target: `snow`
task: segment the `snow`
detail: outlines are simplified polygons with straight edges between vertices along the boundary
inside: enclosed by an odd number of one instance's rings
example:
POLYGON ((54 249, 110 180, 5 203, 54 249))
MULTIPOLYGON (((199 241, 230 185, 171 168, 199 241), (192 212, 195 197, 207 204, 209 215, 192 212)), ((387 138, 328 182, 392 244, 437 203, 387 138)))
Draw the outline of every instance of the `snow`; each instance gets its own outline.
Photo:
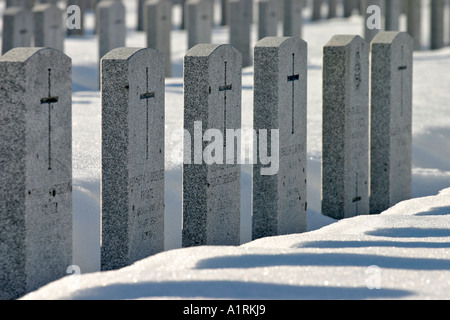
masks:
MULTIPOLYGON (((450 188, 450 128, 450 75, 442 70, 450 70, 450 46, 441 50, 416 52, 414 58, 413 172, 413 199, 399 204, 379 216, 362 216, 337 222, 320 214, 320 178, 322 111, 322 47, 334 34, 362 34, 362 20, 356 15, 348 19, 335 19, 316 22, 305 21, 304 39, 309 44, 308 71, 308 233, 262 239, 251 242, 251 191, 250 166, 242 165, 242 245, 238 247, 202 247, 181 249, 181 155, 174 148, 180 140, 176 130, 183 126, 183 104, 182 63, 186 48, 186 32, 178 29, 180 9, 177 5, 174 9, 175 27, 172 34, 173 62, 173 77, 166 80, 166 219, 165 224, 166 236, 165 251, 117 271, 99 273, 100 257, 101 99, 98 89, 98 53, 97 38, 92 34, 93 12, 88 13, 86 24, 89 32, 83 37, 66 39, 66 52, 73 60, 73 154, 74 264, 80 267, 82 275, 68 276, 24 297, 28 299, 174 299, 197 298, 276 299, 447 299, 450 295, 450 188)), ((252 127, 253 71, 250 67, 243 70, 243 129, 252 127)), ((145 33, 135 31, 135 1, 123 1, 127 5, 128 47, 145 47, 145 33)), ((227 43, 227 28, 216 26, 213 32, 213 43, 227 43)), ((254 24, 253 39, 256 43, 256 28, 254 24)))
POLYGON ((404 202, 377 216, 362 216, 340 221, 315 231, 307 233, 261 239, 238 247, 197 247, 173 250, 150 257, 117 271, 71 276, 50 284, 35 292, 28 295, 24 299, 224 299, 425 299, 448 299, 450 286, 450 222, 450 188, 438 195, 404 202))

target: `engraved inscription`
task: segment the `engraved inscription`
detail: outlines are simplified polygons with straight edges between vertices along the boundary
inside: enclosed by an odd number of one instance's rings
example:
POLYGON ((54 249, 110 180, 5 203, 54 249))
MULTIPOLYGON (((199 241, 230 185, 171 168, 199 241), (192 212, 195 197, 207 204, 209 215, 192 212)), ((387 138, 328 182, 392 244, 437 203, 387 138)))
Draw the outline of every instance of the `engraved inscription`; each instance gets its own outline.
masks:
POLYGON ((130 216, 133 233, 132 237, 134 241, 141 242, 151 240, 154 235, 151 231, 152 230, 152 226, 158 223, 160 209, 164 206, 163 197, 159 197, 158 195, 164 192, 162 185, 159 181, 164 180, 164 170, 158 171, 133 177, 129 179, 129 189, 131 201, 130 203, 132 215, 130 216))
POLYGON ((304 146, 300 144, 294 144, 296 145, 285 146, 287 147, 282 147, 280 151, 280 156, 282 156, 282 157, 291 155, 299 153, 304 151, 304 146))
POLYGON ((60 200, 61 202, 61 196, 69 194, 72 192, 72 186, 70 182, 68 183, 58 184, 52 187, 48 188, 35 188, 27 190, 27 196, 30 199, 32 208, 38 208, 42 214, 54 214, 58 213, 59 205, 60 200))

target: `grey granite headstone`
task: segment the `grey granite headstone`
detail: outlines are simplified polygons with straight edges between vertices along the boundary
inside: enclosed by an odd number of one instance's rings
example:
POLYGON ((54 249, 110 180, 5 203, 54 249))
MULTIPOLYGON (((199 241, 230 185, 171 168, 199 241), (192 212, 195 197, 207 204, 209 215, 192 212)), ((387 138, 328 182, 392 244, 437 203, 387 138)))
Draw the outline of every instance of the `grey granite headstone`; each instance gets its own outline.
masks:
POLYGON ((406 0, 407 6, 407 32, 413 37, 414 41, 414 50, 421 50, 422 43, 422 20, 421 16, 422 8, 422 0, 406 0))
MULTIPOLYGON (((34 5, 36 1, 37 0, 6 0, 6 7, 24 7, 28 9, 31 9, 34 5)), ((41 2, 42 4, 42 1, 41 2)))
POLYGON ((368 43, 358 36, 346 35, 336 35, 324 46, 323 77, 323 127, 322 182, 322 214, 338 219, 369 213, 368 185, 369 181, 369 136, 369 105, 368 98, 369 76, 369 56, 368 43))
POLYGON ((100 59, 107 53, 116 48, 124 47, 126 41, 125 8, 121 1, 106 1, 102 0, 97 6, 98 28, 99 50, 99 55, 100 59))
POLYGON ((354 10, 356 6, 356 1, 354 0, 343 0, 344 13, 344 17, 348 17, 352 16, 354 10))
POLYGON ((0 58, 0 139, 1 143, 0 162, 2 167, 0 174, 0 299, 14 299, 66 275, 67 267, 72 264, 72 152, 71 59, 59 51, 49 48, 17 48, 11 50, 0 58))
POLYGON ((252 65, 251 48, 251 27, 253 16, 253 0, 230 0, 229 3, 230 16, 229 43, 239 51, 242 55, 242 66, 245 67, 252 65))
POLYGON ((228 19, 227 0, 221 0, 221 25, 224 26, 228 24, 228 19))
POLYGON ((77 29, 75 28, 71 29, 67 28, 67 35, 70 36, 81 36, 85 34, 85 16, 86 10, 87 0, 67 0, 67 7, 74 5, 78 6, 80 9, 81 19, 80 24, 81 28, 77 29))
POLYGON ((328 19, 337 17, 337 6, 338 0, 329 0, 328 3, 328 13, 327 17, 328 19))
POLYGON ((371 100, 371 181, 370 214, 376 214, 380 213, 401 201, 411 199, 412 161, 412 104, 413 40, 407 33, 393 32, 382 32, 374 38, 372 45, 371 100))
MULTIPOLYGON (((267 37, 256 44, 255 49, 254 72, 254 126, 259 142, 261 138, 259 130, 267 130, 267 135, 270 140, 270 130, 279 130, 279 169, 277 174, 271 175, 264 175, 261 170, 264 166, 260 160, 253 167, 253 239, 271 236, 304 232, 306 231, 306 191, 307 157, 306 151, 307 113, 307 44, 299 38, 267 37)), ((273 139, 268 144, 273 148, 273 139)))
POLYGON ((431 20, 430 18, 431 26, 431 32, 430 37, 431 35, 430 48, 433 49, 439 49, 444 47, 444 25, 445 21, 444 17, 445 9, 445 0, 431 0, 431 20))
POLYGON ((45 3, 58 4, 59 0, 38 0, 38 3, 43 4, 45 3))
POLYGON ((279 13, 279 0, 260 0, 258 3, 258 38, 261 39, 271 36, 277 36, 278 31, 279 13))
POLYGON ((181 18, 180 29, 184 30, 185 28, 186 30, 186 21, 187 17, 186 12, 186 4, 187 0, 179 0, 181 7, 181 18))
POLYGON ((147 47, 155 49, 164 54, 166 63, 165 68, 165 73, 166 77, 170 77, 172 72, 171 55, 171 41, 172 19, 172 0, 150 0, 145 3, 145 28, 147 36, 147 47))
POLYGON ((38 5, 33 9, 34 19, 34 47, 51 47, 64 52, 65 25, 63 23, 63 11, 54 4, 47 3, 49 4, 42 4, 38 5))
POLYGON ((203 245, 239 245, 241 241, 240 230, 240 185, 241 170, 237 160, 237 152, 228 153, 225 144, 231 147, 235 139, 229 134, 231 130, 241 129, 241 89, 242 65, 241 54, 230 45, 201 44, 196 46, 187 52, 184 61, 184 125, 185 133, 189 132, 190 137, 185 136, 183 175, 183 230, 182 243, 183 247, 203 245), (202 138, 209 129, 216 129, 222 132, 223 142, 218 140, 215 145, 216 154, 222 151, 223 159, 209 162, 208 143, 202 138))
POLYGON ((213 0, 209 0, 211 1, 211 7, 210 5, 211 13, 211 28, 213 28, 214 27, 216 22, 215 19, 215 8, 216 4, 214 3, 217 1, 213 0))
POLYGON ((312 13, 312 21, 316 21, 321 19, 322 16, 321 13, 322 8, 323 0, 315 0, 311 3, 313 4, 312 13))
POLYGON ((379 33, 381 29, 381 0, 362 0, 363 17, 364 15, 366 19, 363 19, 363 23, 364 35, 365 40, 370 43, 375 36, 375 35, 379 33), (375 10, 371 9, 374 5, 377 9, 375 10), (376 15, 379 14, 379 16, 376 15))
POLYGON ((186 9, 186 26, 188 30, 188 48, 191 48, 198 44, 206 44, 211 43, 211 29, 212 23, 211 8, 212 4, 210 0, 188 0, 185 5, 186 9))
POLYGON ((105 55, 101 61, 102 83, 102 233, 101 266, 102 270, 117 269, 164 250, 164 95, 164 56, 154 49, 118 48, 105 55))
POLYGON ((23 7, 9 7, 5 9, 3 16, 2 48, 2 54, 4 54, 10 50, 17 47, 30 47, 32 43, 33 33, 33 15, 31 11, 23 7))
POLYGON ((304 0, 283 0, 283 35, 291 37, 302 37, 303 19, 302 15, 304 0))
POLYGON ((137 13, 136 11, 137 19, 137 23, 136 30, 139 31, 145 31, 145 25, 146 21, 145 16, 145 2, 146 4, 147 0, 137 0, 137 13))
POLYGON ((388 31, 398 31, 400 27, 400 15, 402 14, 403 0, 386 0, 385 3, 386 8, 385 9, 385 30, 388 31))

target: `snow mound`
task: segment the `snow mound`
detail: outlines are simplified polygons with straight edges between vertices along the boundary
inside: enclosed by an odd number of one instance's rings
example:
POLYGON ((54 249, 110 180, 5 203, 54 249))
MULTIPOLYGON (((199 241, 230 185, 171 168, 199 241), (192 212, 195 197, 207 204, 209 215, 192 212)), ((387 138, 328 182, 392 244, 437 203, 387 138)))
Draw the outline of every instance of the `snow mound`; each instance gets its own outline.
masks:
POLYGON ((68 276, 24 297, 25 300, 42 299, 108 299, 267 299, 447 299, 450 291, 450 188, 435 196, 410 200, 401 203, 380 215, 355 217, 337 222, 312 232, 260 239, 238 247, 198 247, 172 250, 147 258, 121 270, 89 274, 68 276))

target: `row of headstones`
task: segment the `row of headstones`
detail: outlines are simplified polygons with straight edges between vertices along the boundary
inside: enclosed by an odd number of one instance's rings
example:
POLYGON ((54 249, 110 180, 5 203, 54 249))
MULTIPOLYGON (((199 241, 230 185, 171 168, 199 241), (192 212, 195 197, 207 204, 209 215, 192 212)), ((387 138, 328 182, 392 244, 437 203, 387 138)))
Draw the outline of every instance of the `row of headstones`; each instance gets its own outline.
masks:
MULTIPOLYGON (((48 1, 40 0, 40 4, 34 4, 34 1, 30 2, 23 2, 17 1, 8 3, 3 16, 2 54, 3 54, 16 47, 49 47, 64 51, 64 41, 66 34, 71 35, 79 35, 83 28, 80 22, 80 29, 74 28, 75 29, 68 28, 66 21, 66 12, 57 6, 57 1, 48 1)), ((100 59, 105 54, 114 48, 125 46, 125 9, 121 1, 104 0, 97 5, 98 31, 100 59)), ((69 7, 72 5, 82 5, 82 13, 86 6, 84 1, 68 0, 67 3, 69 7)))
MULTIPOLYGON (((171 76, 171 41, 172 19, 172 0, 151 0, 146 2, 139 1, 139 16, 142 22, 138 22, 138 30, 140 27, 147 32, 147 47, 152 48, 164 53, 166 60, 166 76, 171 76)), ((229 43, 242 53, 244 67, 251 65, 251 26, 253 18, 253 0, 231 0, 227 2, 230 15, 230 21, 229 43)), ((187 31, 187 45, 189 49, 200 43, 211 43, 212 38, 213 14, 213 2, 209 0, 188 0, 183 5, 185 16, 184 20, 187 31)), ((279 0, 260 1, 259 38, 263 38, 267 36, 277 36, 279 0)), ((283 32, 284 36, 301 36, 302 24, 302 14, 303 0, 298 1, 285 1, 284 27, 283 32)), ((124 46, 125 39, 117 30, 109 32, 123 45, 114 44, 118 47, 124 46)), ((109 46, 100 52, 100 58, 105 53, 110 51, 113 47, 109 46)))
MULTIPOLYGON (((2 52, 5 53, 16 47, 31 47, 34 43, 34 47, 52 47, 64 52, 64 40, 67 28, 69 35, 82 35, 83 26, 79 29, 68 29, 64 21, 66 13, 55 4, 59 1, 52 1, 51 3, 39 4, 33 7, 34 4, 25 5, 21 2, 13 3, 5 10, 3 23, 4 27, 2 52)), ((96 14, 96 31, 99 41, 99 59, 114 48, 125 46, 126 37, 125 8, 121 0, 102 0, 95 4, 96 14)), ((148 47, 157 49, 165 54, 167 63, 166 70, 167 75, 170 76, 170 31, 172 27, 171 22, 171 0, 164 1, 149 1, 146 10, 148 14, 148 47)), ((86 8, 84 1, 73 1, 69 0, 68 5, 74 4, 81 5, 82 13, 86 8)))
MULTIPOLYGON (((374 10, 368 10, 369 7, 374 5, 383 8, 385 13, 385 30, 399 30, 400 17, 402 13, 406 13, 407 21, 407 32, 414 38, 414 50, 421 50, 423 45, 422 18, 423 0, 410 0, 406 1, 400 0, 362 0, 362 11, 366 16, 364 20, 364 35, 367 41, 371 41, 376 34, 380 32, 380 28, 367 28, 367 20, 374 14, 374 10)), ((446 0, 430 0, 430 49, 438 49, 442 48, 446 45, 445 32, 445 14, 446 0)), ((450 23, 450 13, 447 21, 450 23)), ((450 33, 448 43, 450 46, 450 33)))
MULTIPOLYGON (((152 0, 146 2, 144 7, 145 27, 147 31, 147 46, 164 53, 166 64, 166 77, 171 75, 171 54, 172 0, 152 0)), ((97 17, 97 29, 99 41, 99 54, 100 58, 113 49, 119 47, 124 47, 126 39, 125 8, 121 1, 102 0, 96 5, 97 17)), ((230 18, 230 44, 237 48, 243 54, 243 66, 249 66, 251 62, 251 47, 250 30, 253 12, 253 0, 233 0, 229 2, 230 18)), ((188 25, 188 49, 200 43, 211 43, 212 0, 188 0, 185 6, 188 12, 186 21, 188 25)), ((53 3, 38 6, 33 10, 38 10, 42 14, 34 19, 36 23, 43 27, 34 29, 42 35, 42 41, 35 40, 35 47, 53 47, 63 51, 64 35, 62 20, 64 12, 53 3)), ((3 53, 14 47, 25 47, 30 46, 30 32, 31 26, 26 26, 30 20, 30 11, 24 7, 13 7, 5 11, 4 25, 5 31, 3 39, 3 53)), ((301 36, 302 19, 301 14, 302 1, 285 1, 284 36, 301 36)), ((278 6, 278 2, 271 0, 272 8, 264 7, 267 19, 260 19, 261 31, 261 36, 276 35, 278 18, 274 19, 270 13, 273 8, 278 6)))
MULTIPOLYGON (((375 5, 382 9, 384 15, 385 31, 398 31, 400 27, 400 15, 405 12, 407 16, 407 32, 411 34, 415 42, 415 50, 420 50, 422 43, 422 25, 421 20, 422 0, 405 1, 401 0, 343 0, 344 17, 350 17, 356 8, 365 15, 364 24, 364 38, 370 42, 376 34, 382 30, 381 24, 373 29, 367 28, 367 21, 374 12, 368 7, 375 5)), ((303 8, 308 2, 304 0, 258 0, 258 39, 278 35, 278 21, 283 20, 283 36, 302 36, 303 14, 303 8)), ((171 15, 172 0, 138 0, 138 30, 145 30, 147 34, 147 46, 166 53, 166 60, 170 61, 170 32, 172 28, 171 15)), ((230 25, 229 42, 242 53, 244 67, 251 65, 251 41, 250 37, 253 18, 254 0, 223 0, 222 5, 222 24, 230 25)), ((211 28, 213 24, 214 4, 212 0, 189 0, 181 2, 183 9, 182 27, 188 29, 188 49, 198 44, 211 42, 211 28)), ((444 32, 445 20, 444 16, 445 0, 431 0, 431 18, 430 49, 440 49, 445 45, 444 32)), ((312 20, 319 20, 322 16, 322 8, 325 2, 321 0, 313 0, 312 20)), ((331 0, 326 3, 328 7, 328 18, 337 17, 338 0, 331 0)), ((166 73, 170 75, 170 66, 166 68, 166 73)), ((108 52, 113 48, 109 47, 103 52, 108 52)), ((117 32, 110 32, 116 37, 117 32)), ((124 38, 120 42, 125 42, 124 38)))
MULTIPOLYGON (((29 10, 33 10, 33 7, 38 6, 42 4, 50 4, 59 5, 59 3, 63 1, 67 7, 74 5, 78 6, 82 12, 80 21, 81 29, 71 29, 67 30, 67 35, 77 35, 84 34, 84 14, 87 9, 93 9, 99 0, 6 0, 5 7, 6 5, 6 9, 13 7, 20 7, 25 8, 29 10)), ((53 23, 57 23, 55 20, 53 23)))
POLYGON ((16 47, 29 47, 34 45, 36 47, 51 47, 63 51, 64 49, 64 36, 66 28, 63 19, 63 11, 57 7, 54 3, 44 3, 44 1, 35 5, 33 1, 25 2, 15 1, 7 1, 3 17, 2 53, 3 54, 16 47))
MULTIPOLYGON (((33 9, 34 19, 32 11, 22 2, 13 3, 5 12, 4 19, 3 54, 15 47, 27 47, 32 45, 32 33, 34 28, 34 47, 51 47, 64 51, 64 39, 66 26, 63 22, 64 12, 56 6, 56 0, 50 3, 38 5, 33 9)), ((171 76, 171 56, 172 0, 151 0, 144 3, 139 1, 139 8, 143 16, 144 28, 147 32, 147 47, 153 48, 164 53, 166 58, 166 75, 171 76)), ((103 0, 96 4, 97 18, 97 30, 99 38, 99 54, 100 58, 113 49, 119 47, 124 47, 126 39, 125 8, 121 1, 103 0)), ((253 0, 232 0, 228 2, 230 17, 230 44, 237 48, 243 55, 243 67, 251 65, 251 27, 253 12, 253 0)), ((185 3, 186 12, 186 23, 188 27, 188 49, 200 43, 211 43, 211 36, 213 4, 212 0, 190 0, 185 3)), ((260 2, 259 37, 276 36, 278 27, 278 12, 279 2, 274 0, 260 2)), ((303 0, 298 1, 284 1, 284 25, 283 32, 284 36, 301 36, 303 0)), ((81 1, 69 1, 69 4, 76 4, 81 5, 81 1)), ((86 8, 82 4, 82 11, 86 8)))
MULTIPOLYGON (((64 275, 72 260, 72 182, 71 59, 61 52, 50 48, 15 48, 0 58, 0 140, 2 144, 0 178, 0 299, 16 298, 64 275)), ((363 214, 378 213, 411 195, 412 39, 407 33, 387 32, 378 35, 372 43, 371 102, 371 140, 369 144, 369 44, 358 36, 334 36, 324 48, 323 85, 323 213, 337 219, 363 214), (369 206, 369 171, 371 180, 371 193, 369 206)), ((101 270, 117 269, 164 250, 164 95, 164 55, 153 49, 118 48, 108 53, 101 61, 102 87, 102 229, 101 270)), ((232 45, 196 45, 186 54, 184 62, 184 119, 183 214, 182 247, 201 245, 237 245, 241 244, 240 227, 241 171, 234 141, 240 141, 242 56, 232 45), (225 133, 221 140, 210 133, 215 129, 225 133)), ((258 150, 253 168, 253 238, 302 232, 306 230, 306 184, 307 44, 299 38, 267 37, 256 44, 254 51, 254 145, 258 150), (278 161, 278 170, 271 172, 267 160, 269 147, 273 161, 278 161)))
MULTIPOLYGON (((282 16, 279 12, 287 13, 290 7, 296 2, 301 2, 301 7, 305 7, 311 2, 312 8, 311 21, 319 20, 323 18, 322 11, 322 7, 327 4, 328 10, 327 18, 331 18, 338 17, 338 6, 339 0, 331 0, 327 1, 319 0, 313 0, 309 1, 305 0, 296 1, 284 0, 276 0, 276 8, 272 9, 276 14, 279 20, 282 20, 282 16)), ((342 0, 343 10, 343 17, 350 17, 356 9, 359 12, 361 0, 342 0)), ((230 24, 230 14, 228 6, 228 0, 221 0, 221 20, 220 24, 223 26, 230 24)), ((181 28, 185 29, 186 25, 185 18, 187 15, 185 5, 188 0, 175 0, 172 2, 181 4, 182 8, 182 21, 181 28)), ((262 8, 264 10, 268 6, 272 6, 272 0, 254 0, 257 2, 258 10, 262 8)), ((140 7, 147 0, 138 0, 140 7)), ((142 31, 142 23, 138 23, 138 30, 142 31)), ((143 22, 143 17, 142 15, 138 18, 143 22)))
MULTIPOLYGON (((415 42, 415 50, 420 50, 422 46, 422 12, 423 0, 414 0, 410 1, 400 0, 343 0, 343 17, 350 17, 356 9, 366 17, 363 21, 364 36, 366 40, 370 42, 376 34, 382 30, 391 31, 400 31, 400 17, 404 12, 407 17, 407 32, 411 34, 415 42), (376 11, 367 10, 374 5, 381 9, 376 28, 367 28, 367 22, 376 11), (384 20, 384 29, 381 25, 384 20)), ((279 19, 283 20, 283 36, 302 36, 303 8, 308 2, 304 0, 258 0, 258 39, 270 36, 277 36, 279 19)), ((230 43, 241 51, 243 55, 243 66, 246 66, 246 53, 250 36, 248 35, 250 31, 249 27, 253 20, 253 0, 227 0, 222 2, 222 25, 230 25, 230 43), (233 27, 242 31, 233 33, 233 27)), ((430 0, 431 13, 430 22, 430 49, 441 49, 445 44, 445 0, 430 0)), ((338 0, 321 1, 315 0, 312 3, 312 21, 323 19, 323 6, 328 5, 328 18, 337 17, 338 0)), ((187 0, 180 3, 185 3, 183 13, 184 27, 189 27, 189 7, 200 2, 203 9, 202 16, 211 15, 207 6, 211 6, 211 0, 187 0)), ((188 44, 189 49, 198 43, 210 43, 207 41, 199 42, 194 39, 188 44)), ((205 40, 211 39, 205 32, 205 40)), ((205 24, 202 29, 211 29, 205 24)), ((198 15, 195 20, 200 20, 198 15)))
MULTIPOLYGON (((302 36, 303 15, 302 11, 306 2, 302 0, 260 0, 258 4, 258 39, 278 35, 278 24, 281 16, 283 23, 283 36, 302 36)), ((171 50, 170 44, 172 0, 140 1, 138 8, 142 12, 139 16, 143 23, 139 23, 147 33, 147 46, 165 53, 166 59, 166 75, 171 76, 170 54, 171 50)), ((229 17, 225 18, 230 26, 229 37, 229 43, 242 54, 243 68, 252 64, 251 49, 251 27, 253 19, 254 0, 228 0, 222 2, 222 12, 227 12, 229 17)), ((188 30, 188 49, 200 43, 211 43, 213 12, 213 2, 209 0, 188 0, 182 2, 185 14, 184 25, 188 30)), ((416 40, 416 50, 421 47, 420 17, 416 17, 416 13, 421 11, 410 3, 405 5, 403 0, 392 0, 385 3, 383 12, 385 17, 385 29, 389 31, 399 31, 400 14, 408 7, 408 30, 416 40)), ((439 14, 440 19, 432 18, 431 48, 436 49, 444 46, 444 12, 443 7, 444 1, 432 0, 433 15, 439 14)), ((366 9, 373 5, 382 6, 383 1, 379 0, 373 1, 369 0, 359 1, 344 1, 344 16, 349 16, 355 8, 361 8, 361 12, 366 12, 365 27, 365 39, 370 42, 380 29, 369 29, 366 22, 372 12, 366 9)), ((313 1, 313 20, 318 20, 321 16, 322 1, 313 1)), ((330 16, 335 17, 337 1, 328 1, 330 16)))
MULTIPOLYGON (((52 47, 63 51, 65 31, 66 27, 63 21, 64 12, 56 6, 56 0, 49 3, 38 5, 33 10, 34 16, 28 8, 19 3, 5 10, 4 19, 3 54, 15 47, 26 47, 31 45, 32 34, 34 29, 34 47, 52 47)), ((147 34, 147 47, 153 48, 164 53, 166 64, 166 76, 171 76, 171 56, 172 0, 148 0, 141 8, 144 16, 143 20, 147 34)), ((103 0, 96 3, 97 19, 97 28, 99 43, 99 59, 114 48, 126 46, 125 7, 120 0, 103 0)), ((241 52, 243 61, 243 68, 252 64, 251 49, 251 25, 253 18, 253 0, 228 0, 228 7, 230 26, 229 43, 241 52)), ((211 43, 212 0, 189 0, 185 2, 186 13, 186 22, 188 29, 188 49, 200 43, 211 43)), ((266 0, 258 2, 259 16, 258 22, 259 39, 269 36, 276 36, 278 31, 279 12, 280 2, 276 0, 266 0)), ((283 5, 283 36, 302 36, 302 8, 304 4, 304 0, 284 0, 283 5)), ((436 49, 444 46, 444 0, 432 0, 431 39, 431 48, 436 49)), ((415 49, 421 49, 420 6, 410 0, 408 7, 408 31, 415 40, 415 49)), ((402 0, 394 0, 386 2, 386 30, 399 30, 399 18, 402 11, 402 0)), ((370 42, 380 29, 370 29, 365 26, 365 39, 370 42)), ((381 6, 381 0, 364 0, 361 8, 366 8, 372 5, 381 6)), ((85 9, 85 2, 68 0, 68 4, 79 4, 85 9)), ((329 1, 329 5, 336 4, 336 1, 329 1)), ((371 13, 364 9, 368 18, 371 13)), ((321 0, 312 2, 320 4, 321 0)))

